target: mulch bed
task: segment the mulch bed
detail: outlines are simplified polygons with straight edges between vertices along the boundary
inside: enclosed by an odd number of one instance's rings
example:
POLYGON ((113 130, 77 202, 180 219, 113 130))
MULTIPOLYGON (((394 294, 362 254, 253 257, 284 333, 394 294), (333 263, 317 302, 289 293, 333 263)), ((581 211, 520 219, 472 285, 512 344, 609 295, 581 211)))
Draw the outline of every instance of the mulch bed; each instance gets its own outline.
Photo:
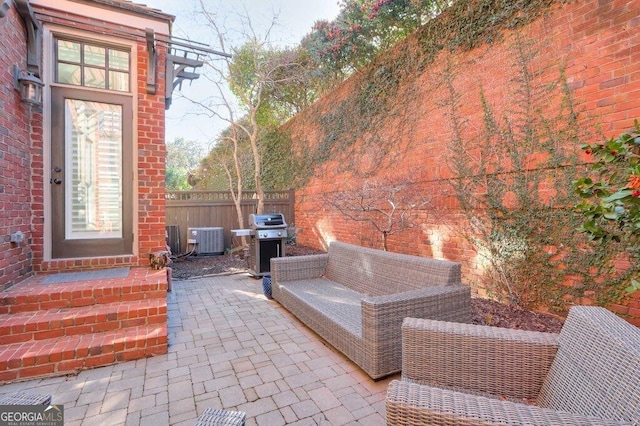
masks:
MULTIPOLYGON (((563 319, 552 315, 525 310, 515 306, 511 306, 485 299, 472 298, 473 316, 472 322, 478 324, 517 329, 548 332, 559 332, 563 323, 563 319)), ((246 272, 248 268, 247 260, 236 254, 232 255, 225 254, 218 256, 185 256, 174 260, 171 264, 174 280, 180 280, 209 275, 213 275, 246 272)), ((291 245, 286 247, 286 256, 295 256, 321 253, 318 250, 300 245, 291 245)))

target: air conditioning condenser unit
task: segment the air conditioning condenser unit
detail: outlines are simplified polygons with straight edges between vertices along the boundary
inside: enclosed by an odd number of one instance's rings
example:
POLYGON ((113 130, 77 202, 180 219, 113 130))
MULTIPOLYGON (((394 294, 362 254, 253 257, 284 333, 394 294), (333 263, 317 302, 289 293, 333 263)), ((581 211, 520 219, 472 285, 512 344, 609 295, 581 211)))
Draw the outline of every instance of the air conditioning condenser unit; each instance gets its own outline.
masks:
POLYGON ((204 228, 188 228, 188 245, 195 244, 194 254, 224 254, 224 231, 223 227, 206 227, 204 228))

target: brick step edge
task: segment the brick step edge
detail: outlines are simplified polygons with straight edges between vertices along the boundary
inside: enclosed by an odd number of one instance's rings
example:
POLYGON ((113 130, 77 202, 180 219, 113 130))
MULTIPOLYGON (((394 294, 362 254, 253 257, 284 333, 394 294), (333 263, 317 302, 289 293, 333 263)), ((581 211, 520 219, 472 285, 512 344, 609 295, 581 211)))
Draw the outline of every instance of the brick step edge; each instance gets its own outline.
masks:
POLYGON ((56 376, 76 373, 82 370, 124 362, 167 353, 167 324, 159 324, 158 325, 134 327, 90 335, 81 335, 73 336, 63 339, 52 339, 13 344, 0 346, 0 384, 40 377, 56 376))
POLYGON ((5 345, 14 343, 65 337, 80 334, 98 333, 130 327, 166 323, 167 319, 167 306, 166 297, 154 299, 146 299, 124 302, 119 302, 75 308, 69 308, 44 311, 34 311, 12 314, 0 314, 0 343, 5 345))
POLYGON ((45 311, 55 309, 61 309, 137 300, 160 298, 166 298, 167 287, 166 283, 147 283, 139 285, 110 286, 78 289, 42 291, 38 293, 12 293, 8 292, 0 294, 0 314, 8 314, 35 311, 45 311))

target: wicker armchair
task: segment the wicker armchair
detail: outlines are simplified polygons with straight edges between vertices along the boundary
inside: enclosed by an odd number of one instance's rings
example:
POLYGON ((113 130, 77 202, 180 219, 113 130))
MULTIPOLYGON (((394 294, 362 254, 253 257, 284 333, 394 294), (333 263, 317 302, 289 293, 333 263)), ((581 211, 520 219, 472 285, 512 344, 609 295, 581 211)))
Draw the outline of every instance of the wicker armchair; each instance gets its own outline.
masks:
POLYGON ((390 382, 386 403, 387 425, 603 425, 640 425, 640 330, 603 308, 581 306, 572 308, 560 333, 542 333, 421 319, 405 318, 402 328, 402 349, 403 363, 402 380, 390 382))

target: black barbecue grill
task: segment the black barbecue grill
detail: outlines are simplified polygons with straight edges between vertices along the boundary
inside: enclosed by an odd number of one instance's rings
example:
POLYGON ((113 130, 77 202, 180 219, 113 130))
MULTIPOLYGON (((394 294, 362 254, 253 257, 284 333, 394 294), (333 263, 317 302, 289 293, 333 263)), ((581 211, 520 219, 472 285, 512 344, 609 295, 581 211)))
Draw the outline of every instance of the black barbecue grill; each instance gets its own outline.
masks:
POLYGON ((250 239, 250 273, 255 276, 262 276, 270 272, 270 259, 274 257, 281 257, 285 256, 285 249, 287 237, 287 226, 283 214, 277 213, 272 214, 251 214, 249 218, 250 227, 252 231, 250 239))

